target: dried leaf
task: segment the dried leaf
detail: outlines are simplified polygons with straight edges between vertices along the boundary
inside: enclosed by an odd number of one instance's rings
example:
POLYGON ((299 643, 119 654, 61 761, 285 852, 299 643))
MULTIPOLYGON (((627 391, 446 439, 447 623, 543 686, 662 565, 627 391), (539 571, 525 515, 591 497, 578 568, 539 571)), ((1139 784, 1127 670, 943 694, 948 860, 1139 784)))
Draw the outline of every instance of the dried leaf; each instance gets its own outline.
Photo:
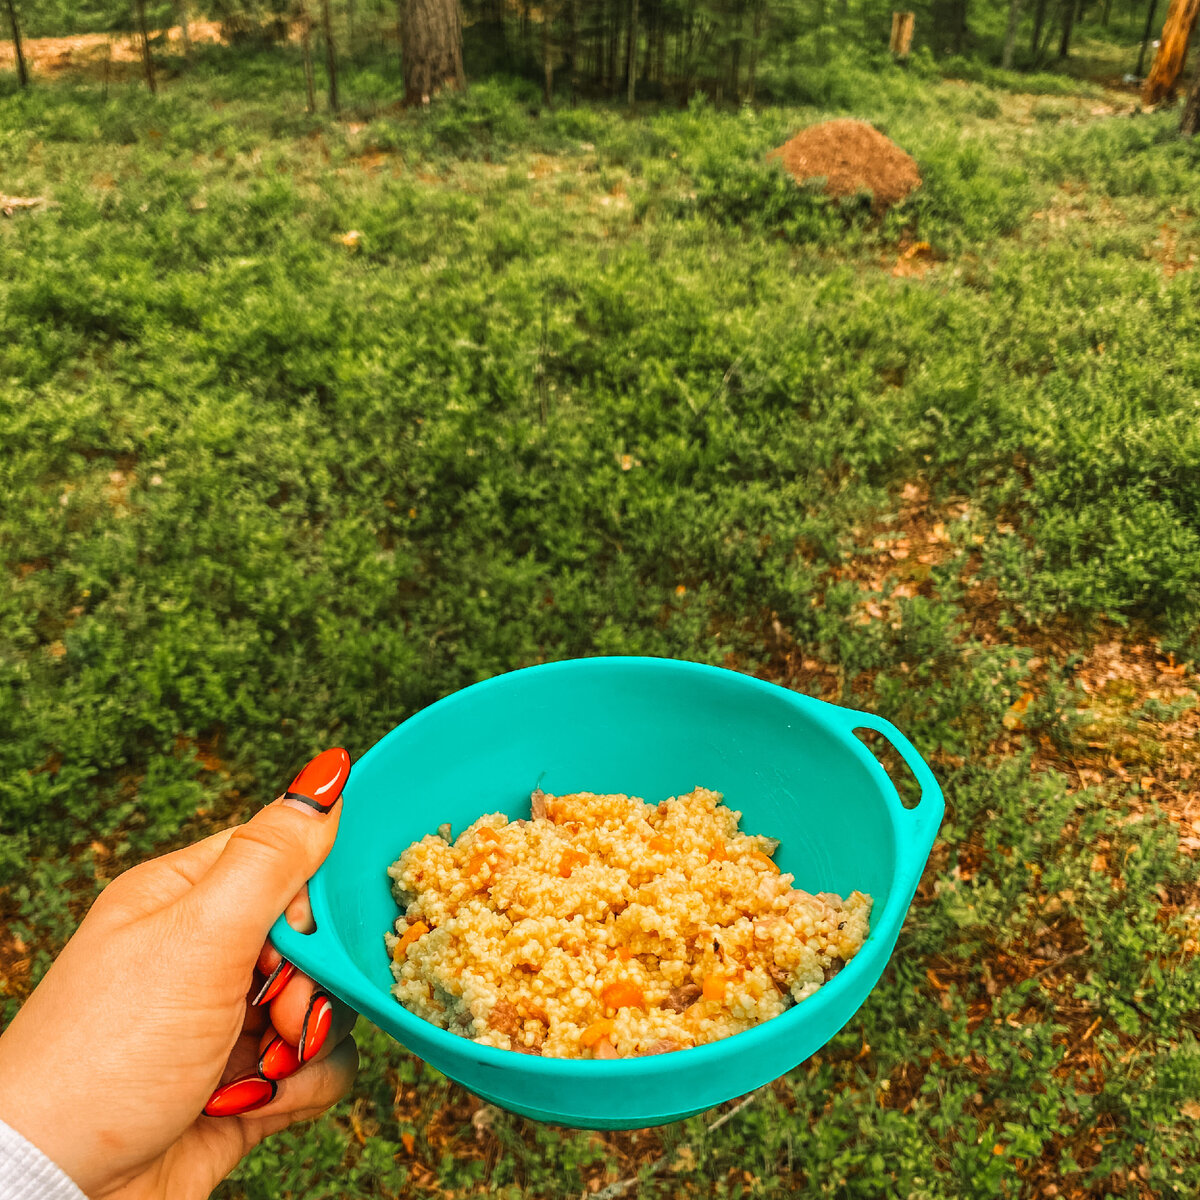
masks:
POLYGON ((1011 706, 1002 719, 1004 727, 1010 730, 1024 729, 1022 719, 1034 697, 1032 693, 1026 692, 1011 706))

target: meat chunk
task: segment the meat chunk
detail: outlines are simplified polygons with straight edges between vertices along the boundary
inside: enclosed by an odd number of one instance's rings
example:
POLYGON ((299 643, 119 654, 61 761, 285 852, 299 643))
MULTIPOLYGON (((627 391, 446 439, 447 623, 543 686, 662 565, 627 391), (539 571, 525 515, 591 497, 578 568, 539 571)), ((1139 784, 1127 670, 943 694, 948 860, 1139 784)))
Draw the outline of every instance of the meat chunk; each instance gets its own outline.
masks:
POLYGON ((701 987, 692 983, 688 983, 672 989, 669 993, 667 999, 664 1003, 664 1007, 674 1012, 681 1013, 698 1000, 701 995, 701 987))
POLYGON ((790 994, 790 976, 788 972, 773 962, 767 963, 767 970, 779 991, 785 995, 790 994))
POLYGON ((547 798, 546 794, 540 787, 531 793, 531 805, 532 817, 535 819, 547 819, 548 815, 546 802, 547 798))
POLYGON ((509 1001, 505 999, 499 999, 493 1007, 488 1018, 488 1023, 493 1029, 514 1039, 522 1032, 522 1023, 520 1015, 516 1007, 509 1001))
POLYGON ((656 1041, 645 1049, 641 1051, 641 1056, 647 1056, 663 1054, 677 1051, 684 1048, 683 1044, 671 1038, 664 1038, 656 1041))

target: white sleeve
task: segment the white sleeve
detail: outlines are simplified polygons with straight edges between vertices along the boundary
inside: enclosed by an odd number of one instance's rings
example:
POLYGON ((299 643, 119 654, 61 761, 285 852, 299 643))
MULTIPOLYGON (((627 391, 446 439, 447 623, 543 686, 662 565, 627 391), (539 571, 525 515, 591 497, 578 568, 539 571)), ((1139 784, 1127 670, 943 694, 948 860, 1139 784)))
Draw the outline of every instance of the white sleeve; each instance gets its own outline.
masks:
POLYGON ((0 1200, 86 1200, 84 1194, 60 1167, 0 1119, 0 1200))

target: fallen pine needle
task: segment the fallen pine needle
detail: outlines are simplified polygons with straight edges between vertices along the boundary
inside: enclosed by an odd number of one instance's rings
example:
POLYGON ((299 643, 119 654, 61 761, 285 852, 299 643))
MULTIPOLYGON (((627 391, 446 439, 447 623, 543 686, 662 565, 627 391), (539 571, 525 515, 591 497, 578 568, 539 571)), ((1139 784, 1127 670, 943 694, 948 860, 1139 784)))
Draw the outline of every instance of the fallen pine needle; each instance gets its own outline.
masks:
POLYGON ((49 201, 44 197, 19 197, 0 194, 0 211, 6 216, 12 216, 17 209, 31 209, 43 205, 48 205, 49 201))

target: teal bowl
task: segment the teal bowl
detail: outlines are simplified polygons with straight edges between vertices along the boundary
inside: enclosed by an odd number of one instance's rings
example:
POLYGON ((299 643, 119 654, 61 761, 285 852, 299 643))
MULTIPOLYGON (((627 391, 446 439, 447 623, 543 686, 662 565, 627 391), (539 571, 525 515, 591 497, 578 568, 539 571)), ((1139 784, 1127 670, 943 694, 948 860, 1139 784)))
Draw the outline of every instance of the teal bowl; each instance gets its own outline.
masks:
POLYGON ((444 1074, 498 1106, 543 1122, 583 1128, 638 1128, 675 1121, 744 1094, 793 1068, 826 1043, 861 1006, 889 960, 943 815, 943 796, 929 768, 901 732, 879 717, 822 702, 740 673, 684 661, 631 657, 597 657, 531 667, 489 679, 440 700, 395 728, 356 762, 346 785, 340 827, 332 852, 309 884, 316 933, 301 935, 280 919, 270 935, 283 956, 444 1074), (613 1060, 572 1060, 537 1057, 486 1047, 442 1030, 405 1010, 389 993, 393 982, 384 937, 399 915, 386 871, 405 847, 449 821, 457 833, 486 812, 528 817, 531 791, 628 793, 656 802, 698 786, 716 789, 743 817, 741 829, 781 839, 776 861, 806 891, 867 892, 874 898, 869 936, 855 958, 816 994, 766 1023, 722 1041, 665 1055, 613 1060), (906 809, 880 763, 853 731, 874 729, 894 745, 921 785, 919 804, 906 809))

